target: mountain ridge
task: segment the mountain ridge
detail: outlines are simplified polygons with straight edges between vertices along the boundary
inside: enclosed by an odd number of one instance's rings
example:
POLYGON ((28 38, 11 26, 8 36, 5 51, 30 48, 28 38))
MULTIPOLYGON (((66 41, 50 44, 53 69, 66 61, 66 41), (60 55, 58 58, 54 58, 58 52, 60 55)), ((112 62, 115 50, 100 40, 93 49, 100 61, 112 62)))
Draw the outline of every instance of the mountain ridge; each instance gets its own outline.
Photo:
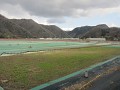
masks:
POLYGON ((70 36, 60 28, 54 25, 45 25, 39 24, 33 20, 31 19, 9 19, 0 14, 0 38, 66 38, 70 36))
POLYGON ((0 38, 81 38, 79 39, 86 38, 105 38, 109 40, 120 40, 120 28, 114 27, 109 27, 105 24, 101 24, 94 26, 87 26, 77 27, 70 31, 65 31, 58 27, 59 26, 53 25, 47 25, 39 24, 33 20, 31 19, 9 19, 4 16, 0 14, 0 38))
POLYGON ((109 27, 105 24, 98 24, 100 25, 92 26, 86 26, 78 27, 74 29, 73 30, 68 32, 69 35, 71 35, 71 33, 75 35, 72 37, 77 38, 82 38, 80 39, 85 38, 105 38, 109 40, 120 40, 120 28, 114 27, 109 27))

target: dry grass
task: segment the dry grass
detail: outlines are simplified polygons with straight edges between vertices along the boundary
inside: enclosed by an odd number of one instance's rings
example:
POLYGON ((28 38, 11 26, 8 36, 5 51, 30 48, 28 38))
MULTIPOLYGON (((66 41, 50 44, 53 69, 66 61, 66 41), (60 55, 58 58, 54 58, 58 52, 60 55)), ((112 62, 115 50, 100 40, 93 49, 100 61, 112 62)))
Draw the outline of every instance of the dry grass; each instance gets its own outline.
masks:
POLYGON ((120 48, 115 48, 97 47, 90 47, 88 48, 82 48, 72 49, 54 50, 45 52, 41 52, 29 54, 16 55, 12 56, 4 57, 0 57, 0 80, 8 80, 8 82, 6 83, 0 83, 6 90, 18 90, 22 89, 22 90, 34 87, 35 86, 63 76, 68 74, 72 73, 81 69, 89 66, 102 61, 107 60, 107 59, 117 55, 120 55, 120 48))

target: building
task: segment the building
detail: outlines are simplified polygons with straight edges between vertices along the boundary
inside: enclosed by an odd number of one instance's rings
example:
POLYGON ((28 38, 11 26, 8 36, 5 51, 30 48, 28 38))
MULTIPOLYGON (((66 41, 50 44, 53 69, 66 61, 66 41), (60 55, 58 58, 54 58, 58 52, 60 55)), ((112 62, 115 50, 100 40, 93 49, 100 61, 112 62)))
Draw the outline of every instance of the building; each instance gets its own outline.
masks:
POLYGON ((107 40, 104 38, 88 38, 85 40, 90 41, 96 41, 103 42, 107 40))

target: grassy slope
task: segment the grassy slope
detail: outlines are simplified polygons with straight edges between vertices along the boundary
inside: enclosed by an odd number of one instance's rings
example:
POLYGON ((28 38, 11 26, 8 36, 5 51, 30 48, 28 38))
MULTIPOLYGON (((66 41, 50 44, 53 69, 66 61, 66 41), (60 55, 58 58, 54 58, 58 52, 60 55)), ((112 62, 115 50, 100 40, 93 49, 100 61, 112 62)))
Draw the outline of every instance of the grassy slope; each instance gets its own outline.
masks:
POLYGON ((43 83, 60 77, 71 73, 79 70, 83 68, 87 67, 91 65, 107 59, 113 57, 111 56, 120 55, 120 48, 114 48, 96 47, 92 47, 88 48, 84 48, 72 49, 67 49, 52 51, 36 53, 32 54, 20 55, 4 57, 0 57, 0 79, 6 79, 10 81, 7 83, 2 84, 3 87, 7 87, 6 86, 13 90, 17 89, 18 90, 21 88, 23 89, 31 88, 34 86, 39 85, 43 83))

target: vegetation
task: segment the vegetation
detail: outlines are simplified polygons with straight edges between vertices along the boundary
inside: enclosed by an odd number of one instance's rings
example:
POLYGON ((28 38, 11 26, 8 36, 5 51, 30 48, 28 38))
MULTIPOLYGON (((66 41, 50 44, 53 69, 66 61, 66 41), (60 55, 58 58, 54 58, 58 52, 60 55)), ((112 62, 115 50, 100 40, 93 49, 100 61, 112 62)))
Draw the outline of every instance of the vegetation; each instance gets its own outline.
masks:
POLYGON ((110 29, 107 25, 103 24, 99 24, 101 25, 93 26, 88 26, 78 27, 73 30, 67 33, 73 37, 78 38, 78 37, 82 39, 91 37, 92 38, 106 38, 108 40, 120 41, 120 28, 115 27, 111 28, 110 29))
POLYGON ((120 28, 114 27, 111 28, 106 25, 107 24, 102 24, 95 26, 87 26, 77 27, 74 29, 70 31, 64 31, 60 28, 54 25, 47 25, 39 24, 31 19, 10 19, 6 18, 0 14, 0 38, 72 38, 70 37, 75 38, 80 38, 82 39, 91 37, 92 38, 106 38, 107 40, 111 40, 120 41, 120 28))
POLYGON ((58 27, 54 25, 45 25, 39 24, 31 19, 10 19, 6 18, 0 14, 0 38, 65 38, 63 37, 67 38, 68 37, 67 33, 63 31, 63 30, 58 27), (2 33, 2 37, 1 35, 2 33))
POLYGON ((42 52, 37 53, 25 54, 10 56, 4 57, 0 57, 0 80, 8 80, 8 82, 6 83, 1 83, 0 81, 0 85, 9 90, 21 90, 31 88, 33 87, 49 81, 66 75, 72 73, 81 69, 89 66, 102 61, 107 60, 107 59, 117 55, 120 55, 120 48, 116 48, 98 47, 91 47, 87 48, 83 48, 71 49, 55 50, 42 52))

